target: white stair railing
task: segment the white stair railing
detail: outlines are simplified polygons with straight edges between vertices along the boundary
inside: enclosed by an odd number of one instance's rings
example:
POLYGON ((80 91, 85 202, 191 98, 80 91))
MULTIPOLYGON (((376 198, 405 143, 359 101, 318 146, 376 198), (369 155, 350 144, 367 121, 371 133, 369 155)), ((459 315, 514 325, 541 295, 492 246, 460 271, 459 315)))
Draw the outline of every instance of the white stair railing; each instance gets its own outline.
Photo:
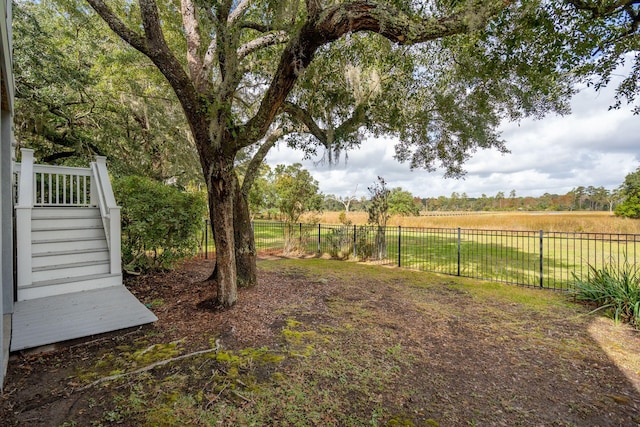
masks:
POLYGON ((110 255, 110 274, 121 274, 121 237, 120 208, 116 203, 107 170, 105 157, 99 156, 91 163, 90 168, 77 168, 34 164, 33 150, 22 148, 22 163, 14 165, 18 175, 18 184, 16 209, 17 259, 17 275, 18 287, 32 285, 32 208, 37 207, 98 207, 100 210, 110 255))
POLYGON ((99 207, 105 230, 105 232, 110 253, 110 268, 112 274, 121 274, 121 235, 120 208, 116 203, 106 165, 106 158, 102 156, 97 156, 96 161, 91 163, 90 167, 92 172, 91 189, 91 203, 99 207))
POLYGON ((34 180, 33 185, 33 206, 60 207, 66 206, 81 207, 95 206, 92 202, 90 196, 90 191, 92 179, 91 170, 86 168, 82 168, 42 165, 34 164, 33 167, 34 180))

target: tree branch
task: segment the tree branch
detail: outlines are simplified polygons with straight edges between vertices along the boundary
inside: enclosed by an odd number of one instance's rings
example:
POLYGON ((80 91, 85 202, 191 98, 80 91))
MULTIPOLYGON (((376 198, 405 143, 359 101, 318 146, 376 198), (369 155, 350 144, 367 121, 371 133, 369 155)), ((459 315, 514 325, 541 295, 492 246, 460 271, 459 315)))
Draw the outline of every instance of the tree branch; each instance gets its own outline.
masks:
MULTIPOLYGON (((182 106, 189 124, 195 141, 200 145, 209 140, 208 121, 200 112, 205 107, 201 104, 207 101, 200 98, 194 85, 180 63, 169 48, 161 30, 157 7, 154 0, 139 0, 141 15, 145 32, 144 38, 126 27, 113 11, 104 4, 103 0, 87 0, 92 7, 119 36, 133 47, 148 57, 165 77, 173 89, 182 106)), ((206 146, 198 146, 202 162, 211 148, 206 146)))
POLYGON ((229 25, 231 25, 235 23, 244 13, 249 6, 250 4, 250 0, 242 0, 231 13, 228 18, 227 21, 229 25))
POLYGON ((173 57, 173 55, 169 50, 161 27, 158 9, 155 0, 138 0, 140 8, 140 12, 147 42, 151 50, 151 56, 162 55, 162 56, 169 55, 173 57))
POLYGON ((180 360, 214 352, 217 353, 220 348, 219 340, 216 340, 214 348, 197 351, 190 353, 167 359, 160 360, 138 369, 134 371, 111 375, 109 376, 100 378, 74 391, 75 392, 81 392, 105 382, 116 380, 125 376, 134 375, 146 372, 156 368, 157 367, 166 365, 180 360))
POLYGON ((254 52, 262 48, 281 43, 284 43, 288 41, 288 34, 283 31, 279 31, 279 32, 266 35, 250 41, 239 48, 237 52, 239 59, 241 59, 254 52))
POLYGON ((106 5, 103 0, 87 0, 89 4, 108 25, 114 32, 126 42, 136 49, 145 54, 148 52, 148 48, 146 40, 139 34, 132 30, 118 18, 111 8, 106 5))
POLYGON ((568 3, 573 5, 576 9, 590 12, 593 18, 610 16, 612 14, 617 13, 623 9, 630 6, 640 4, 640 1, 636 0, 620 0, 613 2, 607 2, 597 1, 597 2, 581 0, 567 0, 568 3))
POLYGON ((213 62, 216 57, 217 45, 217 39, 214 34, 205 54, 201 70, 196 81, 196 85, 200 86, 208 82, 213 66, 213 62))
MULTIPOLYGON (((445 17, 428 17, 417 19, 390 5, 384 5, 363 1, 335 4, 316 14, 309 13, 308 21, 302 26, 296 36, 292 37, 282 54, 277 70, 256 114, 240 130, 238 141, 238 148, 246 147, 264 136, 299 76, 310 63, 319 47, 336 40, 350 32, 368 31, 377 33, 398 44, 415 44, 448 36, 470 32, 485 26, 489 19, 512 3, 512 0, 506 0, 498 2, 492 2, 487 6, 470 7, 464 11, 457 12, 445 17)), ((319 7, 318 0, 306 0, 308 11, 313 12, 319 7)))
POLYGON ((365 104, 358 104, 354 109, 350 117, 346 120, 340 125, 336 128, 335 133, 338 137, 345 135, 350 134, 359 128, 363 124, 366 117, 366 108, 365 104))
POLYGON ((193 81, 197 81, 201 70, 203 66, 199 51, 201 44, 201 38, 199 33, 198 22, 195 7, 192 0, 181 0, 181 11, 187 45, 187 61, 191 78, 193 81))
POLYGON ((263 143, 251 159, 244 177, 241 188, 241 192, 246 198, 258 175, 259 169, 269 151, 282 136, 284 136, 284 132, 282 128, 277 128, 268 135, 263 143))
POLYGON ((322 6, 320 0, 305 0, 306 7, 308 15, 313 19, 317 19, 318 15, 320 14, 322 6))
POLYGON ((321 128, 315 121, 309 112, 303 108, 291 102, 285 102, 282 107, 282 111, 287 113, 295 120, 303 124, 307 127, 308 132, 315 136, 326 148, 328 145, 328 140, 326 131, 321 128))

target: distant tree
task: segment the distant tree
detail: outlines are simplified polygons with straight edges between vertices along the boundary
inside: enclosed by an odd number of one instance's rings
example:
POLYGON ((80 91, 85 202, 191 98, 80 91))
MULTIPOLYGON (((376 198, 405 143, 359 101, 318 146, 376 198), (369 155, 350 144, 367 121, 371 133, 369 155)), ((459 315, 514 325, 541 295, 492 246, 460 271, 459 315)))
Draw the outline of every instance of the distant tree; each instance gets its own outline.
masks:
POLYGON ((460 208, 463 210, 468 210, 468 206, 470 202, 470 201, 466 192, 463 192, 460 196, 460 208))
POLYGON ((357 201, 358 200, 356 196, 357 189, 358 185, 356 185, 355 189, 352 195, 351 196, 337 197, 334 195, 327 195, 324 200, 331 200, 336 202, 342 205, 343 206, 346 213, 349 213, 351 204, 357 201))
POLYGON ((302 242, 302 235, 295 237, 294 224, 299 222, 302 215, 307 212, 318 211, 322 210, 323 197, 318 191, 318 183, 307 170, 303 169, 301 164, 296 163, 288 166, 282 165, 276 166, 273 176, 273 186, 275 191, 276 201, 276 205, 286 224, 285 233, 285 252, 290 252, 294 251, 298 248, 298 244, 302 242))
POLYGON ((437 200, 438 202, 438 210, 448 210, 449 208, 449 201, 446 196, 439 196, 437 200))
POLYGON ((613 209, 615 205, 621 202, 624 198, 621 192, 621 188, 618 188, 608 192, 608 196, 606 201, 608 206, 608 211, 613 214, 613 209))
POLYGON ((386 238, 385 236, 387 223, 390 217, 389 208, 389 197, 390 191, 386 186, 386 182, 382 177, 378 176, 377 182, 372 186, 368 188, 371 195, 369 205, 367 210, 369 215, 368 220, 369 224, 377 226, 375 238, 375 247, 377 258, 381 259, 386 257, 386 238))
POLYGON ((636 169, 636 171, 631 173, 626 176, 624 182, 620 188, 620 192, 624 198, 624 201, 617 206, 614 211, 616 215, 631 218, 640 218, 640 167, 636 169))
POLYGON ((412 216, 419 215, 420 207, 414 203, 414 196, 408 191, 404 190, 400 187, 391 189, 388 195, 388 200, 389 214, 393 215, 412 216))
POLYGON ((459 205, 460 198, 459 194, 456 192, 452 192, 451 196, 450 197, 449 210, 459 210, 460 208, 460 203, 459 205))
POLYGON ((501 210, 502 208, 502 202, 505 197, 505 196, 504 192, 500 191, 496 193, 495 199, 497 204, 496 208, 501 210))
POLYGON ((252 218, 259 214, 266 213, 269 218, 277 211, 276 200, 276 195, 275 188, 272 182, 273 176, 271 169, 268 165, 263 164, 250 189, 248 199, 250 213, 252 218))
POLYGON ((337 200, 338 196, 331 194, 329 194, 325 196, 323 203, 323 210, 333 212, 340 211, 344 208, 343 207, 342 203, 337 200))
POLYGON ((573 195, 574 199, 574 201, 573 205, 575 210, 582 210, 584 202, 588 199, 587 192, 587 191, 584 186, 580 186, 570 191, 573 195))
POLYGON ((276 166, 275 170, 274 185, 277 199, 276 203, 286 222, 290 224, 298 222, 302 214, 306 212, 320 210, 322 205, 322 195, 317 191, 319 190, 318 183, 307 170, 303 169, 301 164, 296 163, 288 166, 282 165, 276 166))

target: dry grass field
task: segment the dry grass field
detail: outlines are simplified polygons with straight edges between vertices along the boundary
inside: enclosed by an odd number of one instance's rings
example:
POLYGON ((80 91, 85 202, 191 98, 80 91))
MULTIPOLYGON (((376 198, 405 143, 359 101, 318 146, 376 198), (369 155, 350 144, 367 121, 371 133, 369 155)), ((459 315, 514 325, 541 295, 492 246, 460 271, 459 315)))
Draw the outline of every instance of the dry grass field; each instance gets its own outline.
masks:
MULTIPOLYGON (((549 232, 568 232, 640 234, 640 221, 617 217, 607 212, 586 212, 489 212, 467 213, 453 212, 449 213, 443 212, 437 215, 407 217, 393 216, 389 222, 390 226, 441 228, 489 229, 510 230, 543 230, 549 232)), ((340 212, 323 212, 318 221, 323 224, 335 224, 340 223, 340 212)), ((368 216, 366 212, 350 212, 347 216, 348 220, 357 225, 366 224, 368 216)))

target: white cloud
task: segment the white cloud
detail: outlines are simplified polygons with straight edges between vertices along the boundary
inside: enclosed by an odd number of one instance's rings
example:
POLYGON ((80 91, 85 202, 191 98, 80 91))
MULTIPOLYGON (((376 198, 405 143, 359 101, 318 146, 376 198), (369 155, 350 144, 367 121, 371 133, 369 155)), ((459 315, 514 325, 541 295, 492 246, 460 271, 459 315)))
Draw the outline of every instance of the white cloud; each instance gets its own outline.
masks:
POLYGON ((640 120, 627 108, 616 110, 607 109, 613 102, 613 90, 617 82, 599 93, 587 88, 575 96, 572 102, 573 113, 563 117, 551 115, 541 120, 526 119, 518 123, 505 123, 501 126, 502 136, 512 153, 502 154, 494 150, 479 151, 466 163, 467 176, 461 180, 444 179, 442 170, 431 173, 421 170, 410 170, 408 165, 397 162, 394 158, 394 142, 375 139, 364 141, 360 149, 350 152, 346 164, 342 159, 339 165, 316 164, 312 161, 302 161, 302 154, 282 145, 271 152, 267 158, 269 164, 301 162, 319 182, 322 192, 344 196, 352 194, 358 184, 358 196, 368 195, 367 187, 373 184, 377 176, 383 176, 390 187, 401 187, 420 197, 435 197, 456 192, 476 197, 482 194, 493 195, 500 191, 508 194, 513 188, 519 196, 538 196, 544 193, 563 194, 578 186, 602 186, 611 190, 620 185, 626 175, 636 169, 640 162, 640 120))

